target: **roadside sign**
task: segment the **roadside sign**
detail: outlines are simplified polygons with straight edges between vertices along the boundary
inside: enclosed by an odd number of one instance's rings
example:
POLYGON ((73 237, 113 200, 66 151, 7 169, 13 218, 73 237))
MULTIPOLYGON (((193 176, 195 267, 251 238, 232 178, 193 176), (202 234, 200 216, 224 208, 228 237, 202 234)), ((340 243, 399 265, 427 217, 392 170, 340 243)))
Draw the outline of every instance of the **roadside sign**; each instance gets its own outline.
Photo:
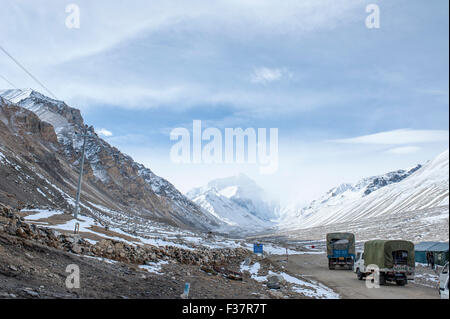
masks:
POLYGON ((253 248, 253 250, 255 254, 259 253, 263 254, 263 244, 254 243, 253 248))
POLYGON ((183 294, 180 296, 182 299, 186 299, 189 298, 190 284, 191 283, 185 283, 184 290, 183 294))

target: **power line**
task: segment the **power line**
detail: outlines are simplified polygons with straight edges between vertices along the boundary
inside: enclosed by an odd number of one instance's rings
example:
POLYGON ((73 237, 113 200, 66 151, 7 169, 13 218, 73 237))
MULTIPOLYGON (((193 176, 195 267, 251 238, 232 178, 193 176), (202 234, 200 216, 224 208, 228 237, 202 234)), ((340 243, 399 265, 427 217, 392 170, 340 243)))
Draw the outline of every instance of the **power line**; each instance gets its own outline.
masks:
POLYGON ((8 52, 0 45, 0 50, 2 51, 25 72, 36 82, 50 94, 53 98, 57 99, 57 97, 40 81, 19 62, 8 52))
POLYGON ((0 78, 1 78, 11 86, 16 89, 18 89, 16 86, 5 77, 0 74, 0 78))

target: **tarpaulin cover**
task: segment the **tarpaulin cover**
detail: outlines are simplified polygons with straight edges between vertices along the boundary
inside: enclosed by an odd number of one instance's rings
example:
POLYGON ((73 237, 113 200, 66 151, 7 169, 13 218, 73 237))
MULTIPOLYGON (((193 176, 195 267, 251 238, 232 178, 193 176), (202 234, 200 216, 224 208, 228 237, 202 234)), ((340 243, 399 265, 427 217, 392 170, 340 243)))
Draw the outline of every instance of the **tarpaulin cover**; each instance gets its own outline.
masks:
POLYGON ((381 268, 393 268, 394 264, 393 256, 392 252, 397 251, 405 251, 408 253, 407 260, 407 265, 410 267, 415 267, 415 258, 414 245, 412 242, 400 240, 373 240, 365 243, 364 248, 364 262, 366 266, 373 264, 381 268))
POLYGON ((335 244, 339 245, 337 246, 342 246, 343 242, 340 240, 347 240, 348 242, 348 254, 350 254, 354 255, 355 253, 355 238, 354 234, 350 233, 328 233, 326 237, 327 241, 327 255, 332 257, 333 253, 333 249, 342 249, 342 247, 336 247, 335 244), (337 242, 340 241, 340 243, 337 242))

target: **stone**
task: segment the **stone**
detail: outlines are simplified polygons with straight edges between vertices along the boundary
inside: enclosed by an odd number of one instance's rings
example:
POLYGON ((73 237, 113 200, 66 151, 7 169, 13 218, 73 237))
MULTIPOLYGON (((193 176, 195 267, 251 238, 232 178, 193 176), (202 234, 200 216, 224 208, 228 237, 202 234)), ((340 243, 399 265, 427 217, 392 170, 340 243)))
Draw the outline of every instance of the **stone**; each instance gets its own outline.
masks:
POLYGON ((285 280, 284 279, 281 275, 277 274, 272 274, 267 276, 267 280, 268 282, 276 284, 281 283, 285 280))
POLYGON ((37 292, 36 292, 30 288, 24 288, 23 291, 29 295, 33 297, 40 297, 39 293, 37 292))
POLYGON ((72 251, 73 252, 77 254, 80 254, 82 251, 81 247, 79 245, 75 244, 73 244, 71 249, 72 251))
POLYGON ((267 285, 268 288, 271 289, 279 289, 281 288, 279 284, 271 282, 268 282, 267 285))
POLYGON ((18 271, 17 267, 16 267, 13 265, 9 265, 9 269, 11 269, 13 271, 18 271))

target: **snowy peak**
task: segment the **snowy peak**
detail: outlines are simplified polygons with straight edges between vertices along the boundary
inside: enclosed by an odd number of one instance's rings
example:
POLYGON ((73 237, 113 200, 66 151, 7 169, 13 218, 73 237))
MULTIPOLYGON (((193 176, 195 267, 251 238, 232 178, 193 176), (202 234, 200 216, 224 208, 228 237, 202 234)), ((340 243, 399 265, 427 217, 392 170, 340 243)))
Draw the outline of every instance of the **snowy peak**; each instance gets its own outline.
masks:
POLYGON ((0 90, 0 96, 16 104, 32 95, 34 91, 31 89, 10 89, 8 90, 0 90))
POLYGON ((270 221, 276 218, 277 205, 264 201, 265 195, 263 189, 258 186, 255 182, 244 174, 236 176, 213 180, 203 187, 196 188, 188 192, 187 196, 210 213, 224 222, 229 225, 246 228, 259 227, 267 227, 274 224, 270 221))
POLYGON ((37 115, 38 115, 41 120, 53 125, 58 138, 62 138, 62 135, 70 135, 70 133, 80 133, 84 126, 84 122, 79 110, 68 106, 65 102, 53 99, 31 89, 16 89, 12 90, 0 90, 0 95, 11 102, 31 111, 37 115))
POLYGON ((423 166, 419 164, 414 167, 408 170, 399 170, 385 174, 380 176, 372 177, 370 178, 370 182, 365 188, 364 195, 368 195, 374 191, 378 189, 394 183, 398 183, 412 174, 418 170, 423 166))
POLYGON ((331 203, 337 199, 350 198, 357 198, 366 196, 379 189, 391 184, 398 183, 420 169, 423 166, 419 164, 408 170, 400 170, 394 171, 381 175, 364 178, 353 184, 345 183, 333 188, 318 200, 314 200, 309 207, 318 203, 322 204, 331 203))
POLYGON ((229 177, 217 179, 210 181, 207 185, 202 187, 196 188, 188 192, 189 197, 197 195, 195 194, 200 194, 212 189, 215 189, 223 195, 230 198, 233 197, 252 197, 259 196, 264 192, 254 181, 244 174, 240 174, 240 175, 229 177))

